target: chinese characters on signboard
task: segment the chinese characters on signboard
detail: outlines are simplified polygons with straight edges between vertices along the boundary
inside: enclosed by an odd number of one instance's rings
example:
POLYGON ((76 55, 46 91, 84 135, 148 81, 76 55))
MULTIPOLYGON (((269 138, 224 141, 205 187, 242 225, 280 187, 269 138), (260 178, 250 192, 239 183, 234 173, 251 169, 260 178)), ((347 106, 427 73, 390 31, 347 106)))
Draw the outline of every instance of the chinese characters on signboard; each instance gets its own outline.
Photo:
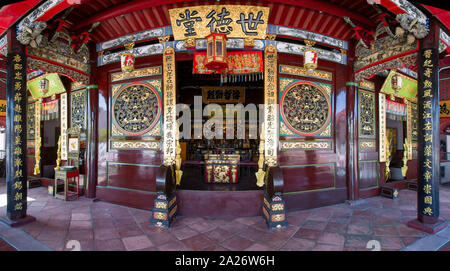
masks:
POLYGON ((196 6, 172 9, 169 10, 174 39, 177 40, 183 40, 193 38, 195 39, 204 38, 212 32, 225 34, 229 37, 234 38, 239 38, 250 37, 254 39, 265 39, 270 8, 266 7, 256 6, 226 5, 208 5, 206 6, 196 6))
POLYGON ((277 53, 276 48, 272 45, 270 45, 265 48, 265 68, 264 75, 265 79, 264 94, 265 107, 264 112, 264 119, 265 151, 265 161, 268 166, 275 166, 277 163, 278 135, 278 122, 279 118, 278 114, 277 95, 277 53))
POLYGON ((202 87, 202 91, 203 103, 207 104, 212 103, 245 103, 245 87, 202 87))
POLYGON ((163 88, 164 114, 164 134, 163 145, 164 163, 166 166, 175 164, 176 151, 175 153, 178 127, 176 119, 176 94, 175 61, 175 50, 171 47, 167 47, 164 52, 163 57, 163 76, 164 84, 163 88))
POLYGON ((423 191, 423 202, 419 203, 419 208, 423 215, 430 216, 436 215, 433 200, 433 192, 435 183, 432 181, 439 176, 434 176, 433 168, 440 165, 433 165, 433 155, 439 156, 439 153, 435 153, 433 139, 433 123, 434 121, 432 116, 434 111, 433 105, 436 86, 432 85, 436 82, 436 78, 434 63, 433 59, 438 58, 433 54, 437 54, 437 51, 433 49, 425 49, 420 51, 423 61, 418 65, 422 65, 423 74, 420 83, 423 90, 422 105, 421 111, 423 115, 421 116, 423 123, 422 129, 423 145, 424 150, 422 159, 419 158, 419 174, 423 175, 418 177, 423 180, 422 187, 423 191))
POLYGON ((8 213, 20 213, 26 211, 26 179, 27 175, 26 160, 26 146, 25 142, 26 138, 26 87, 26 60, 25 55, 18 53, 8 54, 8 65, 11 65, 12 71, 12 90, 7 90, 12 92, 13 109, 13 113, 11 117, 13 118, 12 137, 12 148, 13 152, 12 159, 12 172, 10 175, 12 179, 11 192, 9 194, 12 199, 12 203, 8 208, 8 213))

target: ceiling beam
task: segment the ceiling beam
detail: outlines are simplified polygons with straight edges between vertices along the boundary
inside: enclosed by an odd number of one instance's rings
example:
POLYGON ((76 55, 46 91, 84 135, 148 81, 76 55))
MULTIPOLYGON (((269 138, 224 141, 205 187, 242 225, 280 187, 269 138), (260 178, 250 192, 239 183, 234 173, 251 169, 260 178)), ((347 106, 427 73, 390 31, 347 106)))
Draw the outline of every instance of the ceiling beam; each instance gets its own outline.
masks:
MULTIPOLYGON (((159 6, 183 2, 193 2, 196 0, 159 0, 149 1, 136 0, 126 3, 110 8, 91 17, 86 20, 74 25, 73 30, 77 30, 90 25, 96 22, 102 22, 118 16, 136 11, 159 6)), ((340 17, 346 16, 350 18, 355 22, 359 22, 367 26, 375 26, 374 22, 364 16, 346 9, 335 4, 323 1, 299 0, 278 0, 276 4, 283 4, 307 8, 314 10, 320 11, 340 17)), ((263 1, 268 3, 269 5, 275 3, 271 1, 263 1)))

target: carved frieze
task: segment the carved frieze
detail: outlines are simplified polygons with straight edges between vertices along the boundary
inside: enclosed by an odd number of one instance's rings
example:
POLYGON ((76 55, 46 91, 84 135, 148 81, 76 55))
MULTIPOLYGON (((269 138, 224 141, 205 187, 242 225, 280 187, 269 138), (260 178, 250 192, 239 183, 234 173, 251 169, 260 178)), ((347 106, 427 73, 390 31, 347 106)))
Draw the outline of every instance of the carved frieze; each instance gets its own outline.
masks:
POLYGON ((152 141, 132 140, 111 140, 110 143, 110 147, 111 149, 122 150, 150 150, 159 151, 160 149, 160 142, 158 141, 152 141))
POLYGON ((332 142, 331 140, 329 141, 281 141, 281 149, 282 151, 295 150, 331 150, 332 148, 332 142))
POLYGON ((316 78, 325 80, 330 81, 332 81, 332 73, 324 71, 319 70, 315 70, 311 73, 307 72, 305 68, 297 66, 284 65, 280 65, 279 68, 279 73, 286 74, 295 75, 299 76, 316 78))
POLYGON ((111 74, 111 82, 115 82, 118 81, 132 78, 136 78, 150 76, 159 75, 163 72, 161 66, 156 66, 154 67, 150 67, 138 69, 136 69, 131 72, 127 73, 119 72, 111 74))

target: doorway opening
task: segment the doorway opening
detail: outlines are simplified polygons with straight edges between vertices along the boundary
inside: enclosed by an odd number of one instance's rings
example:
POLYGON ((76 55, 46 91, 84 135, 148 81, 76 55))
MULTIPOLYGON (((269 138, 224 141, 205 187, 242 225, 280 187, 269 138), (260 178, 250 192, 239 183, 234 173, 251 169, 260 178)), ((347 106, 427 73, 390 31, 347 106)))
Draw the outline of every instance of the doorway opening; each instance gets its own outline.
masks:
MULTIPOLYGON (((255 105, 253 114, 259 119, 259 105, 264 103, 264 86, 262 78, 254 81, 238 80, 221 84, 221 78, 219 74, 200 75, 192 73, 193 60, 177 61, 177 104, 184 104, 189 107, 191 114, 190 138, 180 138, 180 142, 183 174, 178 189, 183 190, 230 191, 261 190, 256 184, 255 173, 258 167, 260 135, 258 123, 256 123, 256 133, 249 137, 253 125, 249 120, 249 112, 245 112, 245 123, 238 123, 237 115, 234 114, 234 122, 233 137, 227 129, 223 128, 223 138, 214 137, 209 139, 205 136, 204 129, 211 117, 219 117, 214 110, 210 115, 205 112, 204 108, 213 103, 220 106, 224 115, 234 113, 226 112, 226 103, 235 105, 241 103, 246 109, 248 105, 255 105), (243 138, 237 136, 238 125, 245 125, 245 137, 243 138), (201 97, 201 112, 194 113, 194 110, 199 110, 195 106, 195 96, 201 97), (194 130, 200 128, 202 132, 200 137, 194 130), (202 118, 194 118, 200 113, 202 118)), ((182 124, 179 131, 185 131, 182 124)), ((209 130, 217 131, 215 126, 209 130)), ((223 126, 226 122, 224 116, 223 126)))

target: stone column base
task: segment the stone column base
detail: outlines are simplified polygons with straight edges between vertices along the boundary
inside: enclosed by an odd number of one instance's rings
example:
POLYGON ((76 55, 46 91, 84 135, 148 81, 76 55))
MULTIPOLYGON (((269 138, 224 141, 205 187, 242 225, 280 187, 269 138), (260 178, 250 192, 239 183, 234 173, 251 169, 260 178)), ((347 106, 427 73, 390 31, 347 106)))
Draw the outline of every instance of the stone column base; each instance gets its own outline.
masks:
POLYGON ((2 222, 11 227, 18 227, 26 224, 31 223, 36 221, 36 218, 32 216, 28 216, 27 214, 27 216, 21 219, 17 220, 12 220, 6 217, 0 217, 0 222, 2 222))
POLYGON ((284 228, 288 226, 286 210, 284 201, 282 198, 281 194, 276 194, 271 198, 265 193, 264 193, 263 216, 267 224, 269 229, 284 228))
POLYGON ((430 224, 420 222, 418 219, 416 219, 409 221, 407 224, 407 226, 418 230, 432 234, 433 234, 441 230, 446 227, 447 223, 447 221, 442 220, 438 220, 436 223, 430 224))
POLYGON ((156 197, 154 201, 154 206, 152 210, 152 216, 150 222, 151 225, 154 226, 166 228, 169 228, 171 223, 173 219, 176 215, 178 210, 176 193, 175 192, 168 197, 162 192, 158 192, 156 197))

